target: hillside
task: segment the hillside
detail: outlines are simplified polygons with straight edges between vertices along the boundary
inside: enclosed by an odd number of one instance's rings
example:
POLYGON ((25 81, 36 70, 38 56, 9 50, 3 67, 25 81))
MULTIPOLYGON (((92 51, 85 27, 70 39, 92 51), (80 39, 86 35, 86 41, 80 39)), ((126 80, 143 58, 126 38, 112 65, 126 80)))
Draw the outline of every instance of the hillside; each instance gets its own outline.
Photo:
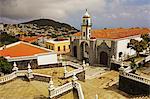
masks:
POLYGON ((34 20, 27 22, 21 24, 37 24, 37 26, 51 26, 55 29, 62 28, 63 27, 70 30, 77 30, 77 29, 73 27, 68 24, 64 23, 62 23, 49 19, 36 19, 38 20, 34 20))

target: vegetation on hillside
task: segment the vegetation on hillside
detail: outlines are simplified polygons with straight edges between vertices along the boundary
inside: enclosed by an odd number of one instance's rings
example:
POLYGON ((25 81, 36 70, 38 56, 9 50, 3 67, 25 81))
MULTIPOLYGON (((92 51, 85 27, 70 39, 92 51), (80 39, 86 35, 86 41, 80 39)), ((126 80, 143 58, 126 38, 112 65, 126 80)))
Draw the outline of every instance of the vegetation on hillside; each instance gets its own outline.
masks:
POLYGON ((19 41, 19 39, 6 33, 7 32, 4 32, 0 34, 0 47, 4 46, 5 45, 13 43, 19 41))
POLYGON ((35 20, 23 23, 24 24, 36 24, 38 26, 51 26, 56 30, 59 28, 63 28, 61 27, 71 30, 71 29, 78 30, 73 27, 65 23, 56 22, 56 21, 49 19, 38 19, 36 20, 35 20))

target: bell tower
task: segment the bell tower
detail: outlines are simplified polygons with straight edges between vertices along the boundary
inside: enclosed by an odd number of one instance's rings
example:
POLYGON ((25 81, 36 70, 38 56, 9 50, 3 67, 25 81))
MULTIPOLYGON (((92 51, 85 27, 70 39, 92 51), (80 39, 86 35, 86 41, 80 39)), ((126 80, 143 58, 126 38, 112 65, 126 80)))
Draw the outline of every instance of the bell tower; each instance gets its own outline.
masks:
POLYGON ((82 39, 90 39, 91 34, 91 30, 92 24, 90 15, 88 13, 87 8, 86 11, 83 17, 82 18, 81 33, 82 31, 82 39))

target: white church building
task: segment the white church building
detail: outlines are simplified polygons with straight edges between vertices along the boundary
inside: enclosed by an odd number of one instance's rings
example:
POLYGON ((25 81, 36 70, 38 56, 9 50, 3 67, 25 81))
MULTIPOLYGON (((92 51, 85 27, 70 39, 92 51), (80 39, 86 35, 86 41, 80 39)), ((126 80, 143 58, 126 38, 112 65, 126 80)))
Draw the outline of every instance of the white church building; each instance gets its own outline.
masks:
POLYGON ((148 28, 119 28, 105 29, 93 30, 92 28, 92 24, 91 17, 87 11, 86 11, 85 15, 82 18, 81 32, 76 33, 72 36, 70 40, 71 40, 71 56, 75 57, 79 60, 85 60, 90 64, 95 65, 93 64, 98 64, 103 66, 110 67, 110 62, 113 55, 118 61, 119 59, 119 54, 123 54, 121 55, 125 58, 131 55, 135 55, 135 51, 129 48, 127 48, 127 45, 130 41, 130 39, 134 39, 141 40, 140 36, 142 35, 140 34, 146 33, 150 34, 150 29, 148 28))

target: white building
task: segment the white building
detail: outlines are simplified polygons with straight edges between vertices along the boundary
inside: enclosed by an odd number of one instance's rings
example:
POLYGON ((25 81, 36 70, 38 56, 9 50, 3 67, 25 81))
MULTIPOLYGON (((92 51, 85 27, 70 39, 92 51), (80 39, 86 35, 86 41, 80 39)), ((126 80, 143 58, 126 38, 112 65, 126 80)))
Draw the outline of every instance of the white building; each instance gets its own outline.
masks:
POLYGON ((86 12, 82 19, 81 32, 75 33, 71 38, 71 55, 75 57, 79 60, 86 60, 86 62, 88 62, 93 65, 94 64, 98 64, 110 67, 110 63, 112 55, 113 56, 118 60, 119 58, 119 54, 122 53, 122 55, 125 58, 130 55, 134 55, 135 53, 135 51, 129 48, 127 48, 127 45, 130 41, 130 39, 135 39, 140 40, 141 38, 140 39, 141 34, 145 33, 149 33, 150 35, 150 29, 146 28, 121 28, 105 29, 93 30, 92 27, 91 17, 88 13, 87 10, 86 12))
POLYGON ((0 56, 1 56, 5 57, 8 61, 14 63, 12 62, 16 62, 17 64, 20 68, 24 68, 28 66, 26 65, 29 63, 31 63, 32 68, 38 68, 40 66, 44 66, 53 65, 58 63, 57 60, 57 55, 56 53, 45 48, 41 47, 28 43, 20 41, 12 44, 10 44, 0 48, 0 56))

